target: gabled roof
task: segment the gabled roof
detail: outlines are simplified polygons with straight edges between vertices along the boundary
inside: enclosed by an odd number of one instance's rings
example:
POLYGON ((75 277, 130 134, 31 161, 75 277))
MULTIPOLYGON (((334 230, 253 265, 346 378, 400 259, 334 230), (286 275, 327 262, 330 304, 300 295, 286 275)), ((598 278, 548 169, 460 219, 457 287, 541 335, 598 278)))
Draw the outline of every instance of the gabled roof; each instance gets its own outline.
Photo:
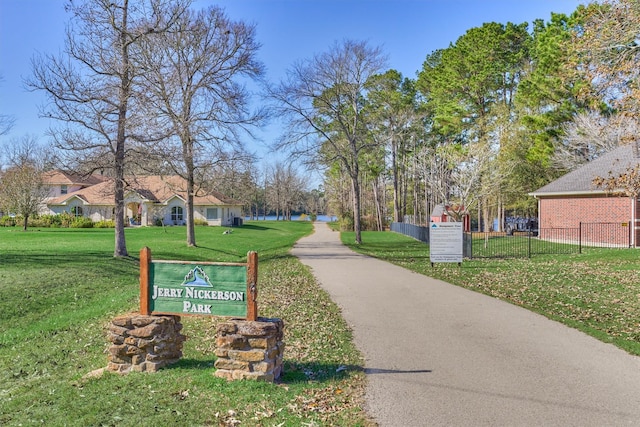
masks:
POLYGON ((47 204, 52 205, 60 205, 67 204, 69 200, 75 197, 82 199, 86 203, 92 205, 109 205, 113 206, 115 204, 114 200, 113 181, 109 180, 76 191, 47 200, 47 204))
POLYGON ((108 178, 97 175, 93 175, 85 176, 60 170, 54 170, 43 173, 43 182, 48 185, 73 185, 84 186, 84 187, 98 184, 106 180, 108 178))
MULTIPOLYGON (((178 197, 186 201, 186 180, 177 176, 145 176, 128 179, 124 190, 129 193, 133 192, 140 196, 144 201, 155 203, 167 203, 171 198, 178 197)), ((114 188, 112 179, 50 200, 47 204, 64 204, 73 196, 81 198, 91 205, 114 205, 114 188)), ((194 205, 242 205, 239 201, 226 197, 219 193, 214 191, 205 192, 201 189, 197 189, 194 198, 194 205)))
MULTIPOLYGON (((142 176, 129 180, 127 184, 127 190, 134 191, 142 197, 150 201, 158 203, 165 203, 172 198, 177 196, 184 200, 187 198, 186 187, 186 180, 178 176, 142 176)), ((195 188, 194 205, 240 205, 243 203, 227 197, 216 191, 206 191, 201 188, 195 188)))
POLYGON ((535 191, 529 194, 535 197, 556 196, 563 195, 600 194, 606 192, 602 189, 598 188, 593 184, 593 180, 597 177, 607 178, 610 176, 618 176, 626 172, 628 168, 634 168, 640 161, 635 143, 631 143, 619 147, 585 164, 569 173, 535 191))

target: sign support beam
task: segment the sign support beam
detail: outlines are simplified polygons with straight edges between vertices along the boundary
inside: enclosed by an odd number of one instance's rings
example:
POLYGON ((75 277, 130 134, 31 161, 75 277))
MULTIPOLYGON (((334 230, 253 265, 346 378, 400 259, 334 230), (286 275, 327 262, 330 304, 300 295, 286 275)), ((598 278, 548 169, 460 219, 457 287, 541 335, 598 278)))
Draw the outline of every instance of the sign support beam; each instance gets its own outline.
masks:
POLYGON ((258 316, 257 296, 258 292, 257 286, 258 280, 258 254, 254 251, 250 251, 247 256, 248 260, 247 269, 247 321, 256 321, 258 316))
POLYGON ((149 291, 151 255, 151 250, 147 247, 143 247, 140 252, 140 314, 145 315, 150 315, 149 300, 149 291))

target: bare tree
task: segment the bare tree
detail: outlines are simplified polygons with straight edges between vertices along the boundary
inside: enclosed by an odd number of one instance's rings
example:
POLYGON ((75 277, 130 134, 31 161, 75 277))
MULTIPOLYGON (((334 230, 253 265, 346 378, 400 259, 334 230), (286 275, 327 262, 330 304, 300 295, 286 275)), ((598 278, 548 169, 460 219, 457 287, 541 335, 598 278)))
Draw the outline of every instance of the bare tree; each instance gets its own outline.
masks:
POLYGON ((640 163, 632 167, 629 167, 622 173, 618 175, 614 175, 610 172, 607 178, 598 176, 594 178, 592 182, 596 187, 601 188, 609 194, 622 195, 629 197, 636 200, 640 195, 640 163))
POLYGON ((20 140, 14 140, 9 144, 6 156, 9 162, 7 169, 0 176, 0 207, 3 211, 14 213, 21 216, 23 220, 23 231, 27 230, 29 217, 37 214, 42 204, 48 195, 49 189, 43 181, 43 174, 49 165, 49 156, 47 150, 40 146, 35 138, 31 136, 26 136, 20 140))
POLYGON ((182 15, 177 23, 175 31, 150 37, 141 45, 140 66, 146 70, 144 82, 148 96, 146 104, 157 116, 160 123, 171 137, 154 146, 152 153, 161 156, 172 171, 185 179, 187 183, 187 245, 196 246, 193 216, 193 196, 199 176, 204 176, 206 170, 221 162, 247 157, 240 143, 239 131, 260 123, 261 114, 248 112, 249 93, 241 81, 242 78, 257 79, 263 75, 263 66, 257 59, 257 52, 260 47, 255 38, 255 26, 229 20, 220 7, 212 7, 197 12, 191 11, 182 15))
POLYGON ((591 2, 581 11, 584 21, 579 30, 575 32, 572 42, 576 53, 576 68, 592 85, 591 89, 585 86, 581 89, 582 95, 587 96, 596 93, 596 100, 602 99, 618 111, 637 120, 640 114, 640 88, 636 83, 640 77, 640 69, 637 65, 640 58, 640 47, 638 29, 640 25, 640 3, 636 0, 605 0, 598 2, 591 2))
POLYGON ((1 114, 0 115, 0 135, 4 135, 8 133, 11 129, 13 126, 15 122, 15 118, 9 115, 1 114))
POLYGON ((282 163, 276 163, 267 169, 269 169, 266 181, 266 196, 269 204, 275 212, 276 216, 276 220, 280 220, 280 215, 282 214, 284 220, 284 187, 285 183, 284 172, 282 163))
MULTIPOLYGON (((11 129, 13 126, 15 122, 15 118, 13 116, 4 114, 0 114, 0 136, 7 134, 11 129)), ((2 75, 0 75, 0 82, 1 84, 4 80, 4 79, 2 75)))
POLYGON ((305 195, 305 181, 291 163, 287 164, 280 162, 276 162, 271 168, 268 176, 267 197, 271 206, 275 209, 277 221, 282 214, 282 220, 291 220, 292 212, 303 208, 305 195))
POLYGON ((633 141, 639 130, 637 122, 626 115, 613 115, 605 116, 593 111, 577 114, 573 121, 564 126, 564 136, 560 144, 555 148, 554 161, 557 166, 564 170, 572 170, 585 163, 592 160, 616 147, 633 141))
POLYGON ((75 159, 88 160, 91 168, 111 170, 114 183, 115 223, 115 242, 114 257, 128 256, 124 231, 124 180, 128 141, 142 138, 141 126, 145 120, 134 114, 140 107, 136 93, 136 84, 141 73, 133 64, 134 47, 151 34, 163 33, 187 7, 187 0, 143 0, 139 1, 121 0, 71 0, 66 7, 73 17, 66 31, 65 49, 60 56, 40 55, 32 59, 33 77, 26 83, 31 89, 45 91, 50 102, 42 107, 41 115, 57 120, 63 127, 49 130, 57 147, 75 159), (168 10, 173 15, 167 16, 168 10))
POLYGON ((463 216, 469 213, 470 209, 494 190, 499 180, 498 176, 500 172, 493 161, 497 155, 488 145, 480 143, 474 143, 461 150, 449 145, 442 145, 431 153, 428 184, 430 190, 436 198, 437 202, 442 203, 446 206, 447 213, 456 221, 462 221, 463 216))
POLYGON ((352 203, 356 242, 361 244, 360 165, 361 154, 372 148, 375 144, 367 125, 366 100, 366 83, 373 76, 380 73, 386 65, 386 58, 380 49, 369 47, 366 42, 346 40, 342 44, 336 43, 328 51, 296 64, 289 70, 287 79, 270 91, 280 113, 288 119, 288 130, 276 146, 280 149, 290 149, 294 156, 304 156, 312 162, 319 160, 327 166, 337 162, 348 172, 353 192, 352 203))

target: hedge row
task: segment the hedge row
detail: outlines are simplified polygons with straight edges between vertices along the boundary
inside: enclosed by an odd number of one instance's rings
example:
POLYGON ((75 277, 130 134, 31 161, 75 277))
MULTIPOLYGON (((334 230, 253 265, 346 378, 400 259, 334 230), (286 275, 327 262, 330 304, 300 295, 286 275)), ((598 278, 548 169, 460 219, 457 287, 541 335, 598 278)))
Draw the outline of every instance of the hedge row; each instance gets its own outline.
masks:
MULTIPOLYGON (((114 220, 103 220, 95 222, 88 218, 84 217, 76 217, 67 213, 55 215, 41 215, 29 217, 27 223, 27 227, 48 228, 115 228, 114 220)), ((22 227, 25 219, 21 216, 12 217, 8 216, 4 216, 0 218, 0 226, 7 227, 22 227)))

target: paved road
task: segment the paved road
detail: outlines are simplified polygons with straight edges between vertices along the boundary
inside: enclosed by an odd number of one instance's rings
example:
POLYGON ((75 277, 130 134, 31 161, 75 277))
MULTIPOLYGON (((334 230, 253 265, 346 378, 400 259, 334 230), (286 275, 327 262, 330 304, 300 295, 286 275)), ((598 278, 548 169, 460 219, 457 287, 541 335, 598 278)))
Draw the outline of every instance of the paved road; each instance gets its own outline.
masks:
POLYGON ((344 317, 353 329, 356 344, 364 355, 368 382, 366 397, 368 412, 383 426, 599 426, 640 425, 640 359, 577 331, 510 304, 352 252, 340 243, 338 234, 323 223, 315 223, 315 232, 294 245, 293 254, 310 267, 315 276, 342 310, 344 317))

